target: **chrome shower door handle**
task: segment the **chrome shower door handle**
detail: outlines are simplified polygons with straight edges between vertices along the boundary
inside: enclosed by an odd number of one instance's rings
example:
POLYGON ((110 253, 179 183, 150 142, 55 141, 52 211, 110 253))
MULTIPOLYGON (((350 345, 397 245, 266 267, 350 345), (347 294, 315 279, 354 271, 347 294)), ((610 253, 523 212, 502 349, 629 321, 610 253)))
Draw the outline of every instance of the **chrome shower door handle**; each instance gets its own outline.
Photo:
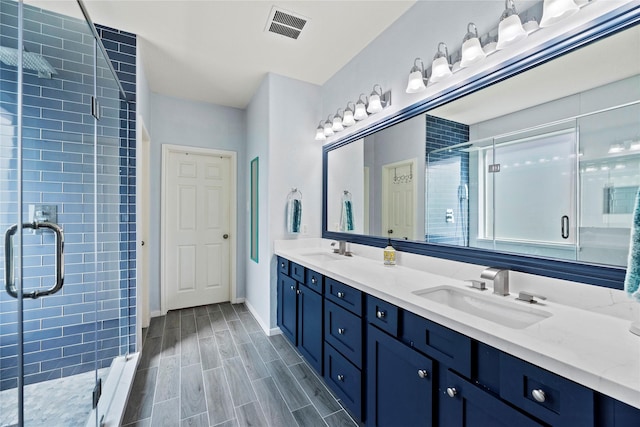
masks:
MULTIPOLYGON (((62 227, 54 223, 44 222, 22 223, 22 229, 35 229, 46 228, 52 230, 55 236, 56 255, 55 260, 55 281, 53 286, 46 290, 38 290, 27 293, 23 293, 23 298, 30 298, 35 299, 39 297, 53 294, 59 291, 62 287, 64 283, 64 233, 62 227)), ((5 285, 7 293, 17 299, 18 293, 15 284, 13 261, 13 237, 16 233, 18 229, 18 225, 14 224, 5 231, 5 285)))

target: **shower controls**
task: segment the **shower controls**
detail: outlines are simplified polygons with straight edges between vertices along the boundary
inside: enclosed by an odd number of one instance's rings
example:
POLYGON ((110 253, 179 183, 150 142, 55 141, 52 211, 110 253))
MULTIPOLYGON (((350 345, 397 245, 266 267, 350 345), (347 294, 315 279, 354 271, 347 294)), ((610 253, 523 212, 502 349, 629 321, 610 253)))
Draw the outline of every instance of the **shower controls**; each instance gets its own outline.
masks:
POLYGON ((57 205, 30 204, 28 207, 28 213, 30 221, 35 222, 41 223, 42 222, 57 223, 57 205))

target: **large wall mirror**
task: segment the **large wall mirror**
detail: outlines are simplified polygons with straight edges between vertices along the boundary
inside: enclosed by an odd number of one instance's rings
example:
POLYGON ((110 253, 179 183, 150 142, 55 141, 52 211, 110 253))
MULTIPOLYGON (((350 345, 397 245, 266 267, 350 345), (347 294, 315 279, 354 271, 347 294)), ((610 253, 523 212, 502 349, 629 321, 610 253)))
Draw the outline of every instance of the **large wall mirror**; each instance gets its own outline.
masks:
POLYGON ((620 288, 627 260, 633 204, 640 185, 640 29, 636 10, 622 29, 509 78, 428 109, 369 134, 365 132, 325 148, 325 236, 380 246, 390 237, 403 250, 471 262, 501 264, 518 270, 620 288), (342 202, 347 191, 350 195, 353 212, 353 229, 345 230, 341 223, 342 202))

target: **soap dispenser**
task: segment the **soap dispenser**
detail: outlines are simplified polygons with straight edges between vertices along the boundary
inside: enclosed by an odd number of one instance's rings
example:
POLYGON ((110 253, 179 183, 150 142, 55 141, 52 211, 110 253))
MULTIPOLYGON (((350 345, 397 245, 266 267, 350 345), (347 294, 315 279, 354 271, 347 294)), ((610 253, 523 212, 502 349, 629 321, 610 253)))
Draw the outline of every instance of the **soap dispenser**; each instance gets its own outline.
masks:
POLYGON ((384 249, 383 255, 384 259, 384 265, 391 265, 391 266, 396 264, 396 252, 391 243, 390 236, 388 239, 388 245, 384 249))

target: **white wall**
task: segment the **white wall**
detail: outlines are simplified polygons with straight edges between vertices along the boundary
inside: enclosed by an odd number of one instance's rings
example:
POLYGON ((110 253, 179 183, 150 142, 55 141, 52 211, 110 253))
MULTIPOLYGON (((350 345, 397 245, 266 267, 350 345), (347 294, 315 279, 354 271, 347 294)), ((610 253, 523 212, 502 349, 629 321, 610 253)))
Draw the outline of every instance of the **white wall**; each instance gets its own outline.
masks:
POLYGON ((186 100, 153 93, 150 98, 151 106, 149 132, 151 136, 150 199, 150 230, 149 243, 150 271, 149 279, 150 289, 150 311, 154 313, 160 310, 160 292, 161 250, 160 246, 161 226, 160 218, 161 210, 161 168, 162 144, 170 144, 232 151, 237 152, 238 166, 237 181, 238 195, 237 247, 237 256, 238 264, 236 273, 237 285, 237 296, 244 296, 245 270, 244 260, 246 251, 246 228, 245 216, 240 214, 244 211, 246 196, 247 176, 245 132, 245 114, 243 110, 206 103, 186 100))
MULTIPOLYGON (((249 256, 249 250, 239 262, 246 266, 246 284, 245 301, 263 329, 267 330, 271 329, 270 318, 271 309, 270 290, 269 283, 271 263, 269 254, 271 249, 270 239, 269 212, 269 148, 270 135, 269 120, 269 76, 266 76, 253 96, 246 110, 246 128, 247 154, 244 162, 246 166, 257 156, 259 160, 259 211, 258 226, 259 230, 258 251, 258 264, 251 260, 249 256)), ((245 223, 250 225, 250 191, 248 188, 245 200, 245 223)), ((250 236, 246 236, 245 240, 246 244, 250 244, 250 236)))
POLYGON ((270 281, 271 299, 271 310, 269 322, 273 329, 276 325, 276 287, 277 281, 276 258, 273 254, 273 240, 321 236, 322 210, 322 145, 313 139, 317 123, 320 87, 312 84, 270 73, 269 120, 270 133, 269 150, 269 220, 270 238, 268 255, 271 259, 271 276, 270 281), (303 193, 302 206, 302 235, 289 235, 286 230, 285 211, 287 196, 293 186, 303 193))
POLYGON ((309 237, 319 237, 321 233, 322 203, 322 146, 312 139, 317 120, 319 100, 319 88, 311 84, 270 73, 264 79, 247 108, 247 162, 256 157, 260 156, 260 252, 258 265, 245 256, 247 276, 246 302, 264 330, 269 333, 275 332, 277 311, 276 292, 277 279, 276 258, 273 253, 273 240, 309 237), (298 235, 289 235, 286 230, 285 211, 288 192, 295 187, 302 192, 302 233, 298 235))

